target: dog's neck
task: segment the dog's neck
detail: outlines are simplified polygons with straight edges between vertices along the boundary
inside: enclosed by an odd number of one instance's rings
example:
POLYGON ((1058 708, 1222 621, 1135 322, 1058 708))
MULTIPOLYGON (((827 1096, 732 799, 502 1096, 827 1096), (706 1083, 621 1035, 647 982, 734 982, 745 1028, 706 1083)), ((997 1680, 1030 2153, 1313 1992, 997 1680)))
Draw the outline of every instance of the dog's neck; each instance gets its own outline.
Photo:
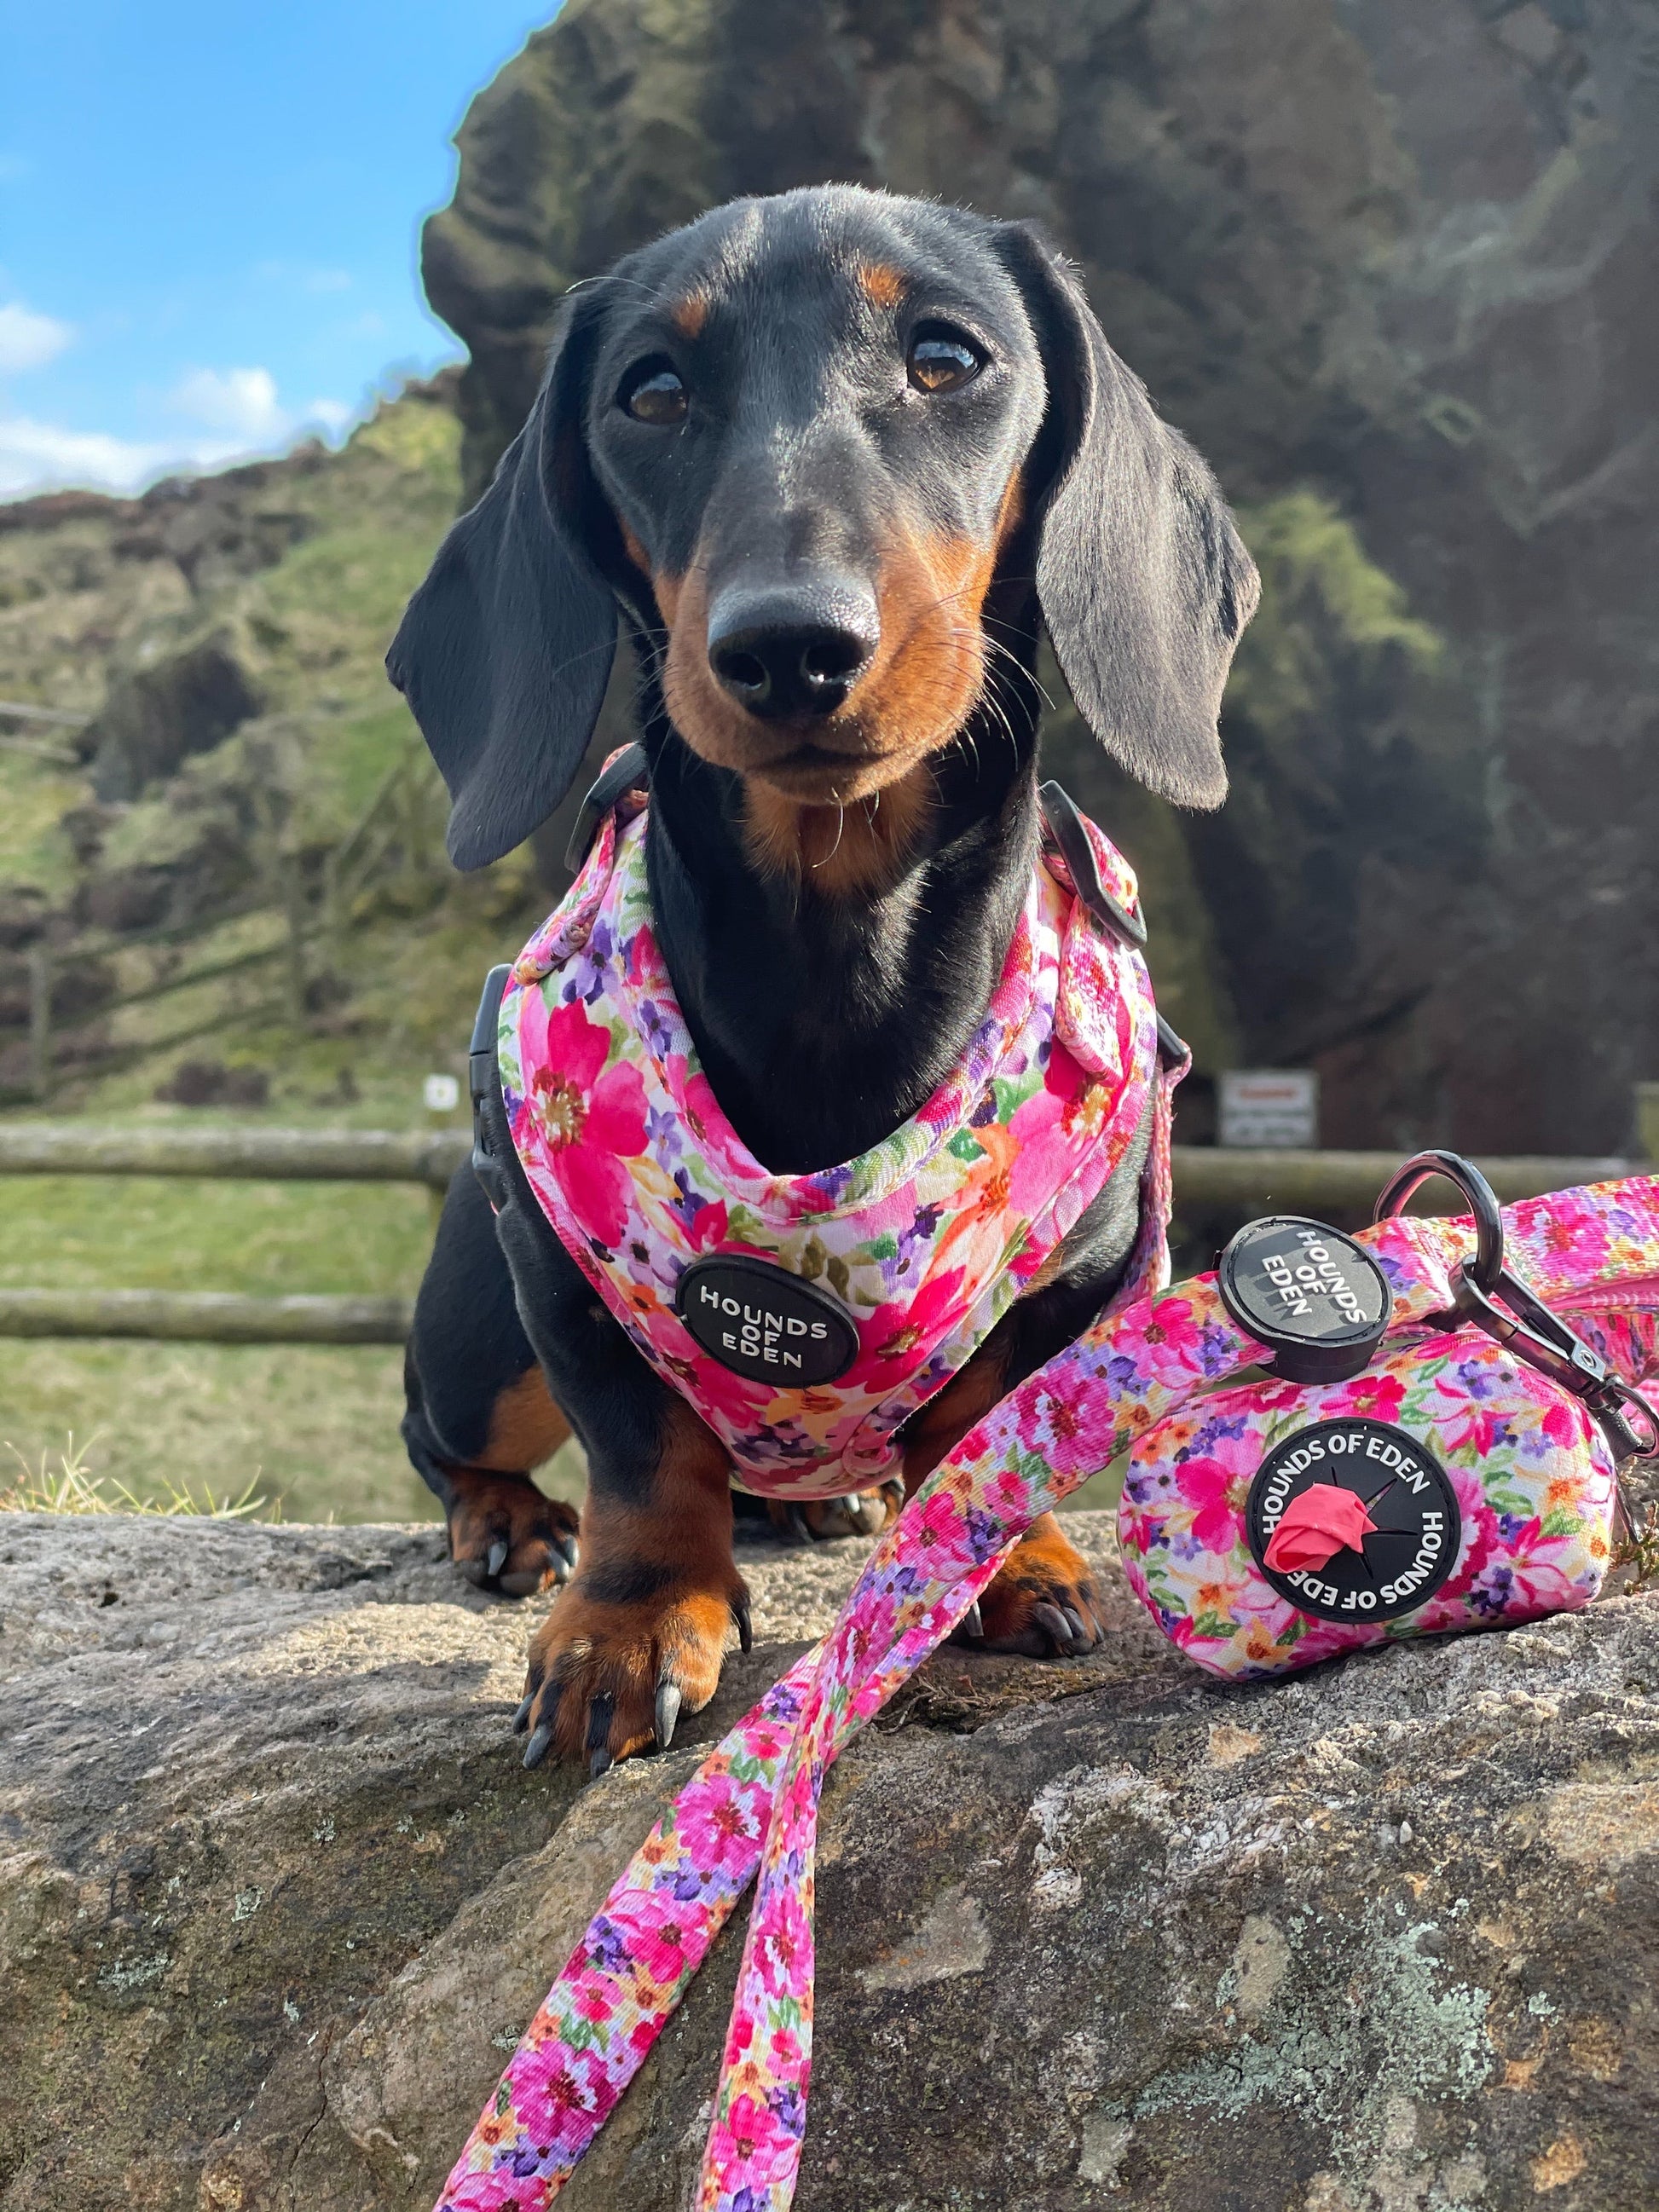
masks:
MULTIPOLYGON (((652 830, 647 848, 659 942, 707 1076, 741 1139, 775 1172, 801 1172, 850 1160, 884 1139, 923 1105, 955 1062, 990 1000, 1029 884, 1038 833, 1035 714, 982 715, 918 771, 921 785, 887 802, 897 852, 844 858, 836 808, 809 810, 806 820, 696 757, 658 712, 647 714, 644 738, 652 763, 652 830)), ((879 848, 879 813, 855 805, 857 838, 879 848)))

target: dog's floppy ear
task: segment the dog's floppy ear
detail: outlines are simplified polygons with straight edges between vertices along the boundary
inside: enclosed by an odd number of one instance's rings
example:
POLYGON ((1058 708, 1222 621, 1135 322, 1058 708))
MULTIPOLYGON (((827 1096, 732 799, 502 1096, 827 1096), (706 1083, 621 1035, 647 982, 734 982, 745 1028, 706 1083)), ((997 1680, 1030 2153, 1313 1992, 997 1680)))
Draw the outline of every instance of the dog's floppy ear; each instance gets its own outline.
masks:
POLYGON ((1185 805, 1218 806, 1228 787, 1216 726, 1222 691, 1237 640, 1257 605, 1260 581, 1211 472, 1191 447, 1158 417, 1139 381, 1111 350, 1071 270, 1033 228, 1001 226, 1000 251, 1020 287, 1036 332, 1048 389, 1048 410, 1033 454, 1037 529, 1036 588, 1044 621, 1077 708, 1109 751, 1147 788, 1185 805))
POLYGON ((478 503, 453 526, 408 607, 386 658, 391 680, 405 696, 451 793, 448 853, 461 869, 479 868, 515 848, 552 813, 569 787, 592 737, 614 655, 618 611, 612 594, 584 547, 580 513, 592 493, 580 431, 586 363, 600 307, 588 293, 568 313, 532 411, 478 503))

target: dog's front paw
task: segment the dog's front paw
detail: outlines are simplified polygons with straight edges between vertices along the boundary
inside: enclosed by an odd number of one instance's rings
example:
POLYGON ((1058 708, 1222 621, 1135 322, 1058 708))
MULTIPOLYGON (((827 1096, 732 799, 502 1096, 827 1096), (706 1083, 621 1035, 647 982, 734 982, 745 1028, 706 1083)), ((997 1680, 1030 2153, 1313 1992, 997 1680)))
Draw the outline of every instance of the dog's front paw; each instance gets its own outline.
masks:
POLYGON ((803 1543, 835 1540, 852 1535, 878 1535, 897 1516, 904 1504, 903 1483, 894 1480, 863 1492, 835 1498, 797 1502, 775 1499, 768 1500, 768 1516, 774 1528, 803 1543))
POLYGON ((566 1582, 578 1565, 580 1518, 574 1508, 547 1497, 526 1476, 460 1469, 451 1472, 452 1495, 448 1508, 449 1554, 465 1577, 476 1587, 516 1597, 530 1595, 550 1584, 566 1582))
POLYGON ((977 1620, 972 1609, 952 1638, 979 1648, 1037 1658, 1079 1656, 1094 1650, 1104 1638, 1098 1591, 1089 1564, 1064 1535, 1052 1513, 1040 1516, 980 1598, 977 1620))
MULTIPOLYGON (((630 1570, 599 1567, 580 1574, 561 1595, 532 1641, 526 1696, 514 1717, 515 1732, 528 1734, 523 1764, 534 1768, 552 1751, 562 1758, 583 1759, 596 1777, 617 1760, 653 1747, 668 1748, 681 1711, 697 1711, 708 1703, 718 1686, 728 1632, 735 1626, 744 1650, 750 1649, 748 1589, 733 1568, 710 1589, 673 1577, 642 1595, 608 1586, 629 1581, 630 1570)), ((635 1581, 662 1571, 632 1570, 635 1581)))

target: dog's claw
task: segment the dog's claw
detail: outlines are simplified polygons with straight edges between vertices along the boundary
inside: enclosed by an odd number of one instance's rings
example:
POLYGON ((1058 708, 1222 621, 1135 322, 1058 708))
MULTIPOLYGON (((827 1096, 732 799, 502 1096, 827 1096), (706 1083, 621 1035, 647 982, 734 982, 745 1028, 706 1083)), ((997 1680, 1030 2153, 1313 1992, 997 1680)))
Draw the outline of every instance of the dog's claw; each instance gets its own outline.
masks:
POLYGON ((487 1558, 485 1571, 486 1579, 493 1581, 498 1578, 508 1556, 509 1547, 506 1540, 498 1538, 491 1543, 487 1558))
POLYGON ((1076 1609, 1068 1605, 1060 1608, 1071 1629, 1073 1642, 1079 1646, 1086 1648, 1091 1640, 1080 1614, 1076 1609))
POLYGON ((666 1751, 671 1747, 683 1700, 680 1688, 671 1681, 659 1686, 656 1694, 654 1713, 654 1733, 659 1750, 666 1751))
POLYGON ((544 1720, 531 1735, 524 1751, 522 1764, 527 1769, 533 1769, 540 1765, 552 1742, 554 1729, 551 1721, 544 1720))
POLYGON ((741 1650, 747 1655, 753 1649, 753 1635, 750 1610, 747 1601, 732 1604, 731 1610, 738 1632, 741 1650))
POLYGON ((590 1780, 597 1780, 614 1765, 614 1759, 608 1749, 601 1747, 593 1751, 590 1759, 588 1770, 590 1780))
POLYGON ((1064 1613, 1054 1604, 1041 1603, 1033 1607, 1032 1618, 1048 1635, 1063 1652, 1070 1650, 1073 1641, 1073 1631, 1064 1613))
POLYGON ((529 1717, 534 1701, 534 1692, 527 1692, 516 1710, 512 1721, 512 1731, 515 1735, 523 1735, 528 1725, 529 1717))
POLYGON ((984 1641, 985 1633, 979 1601, 975 1599, 963 1615, 960 1626, 963 1632, 973 1641, 984 1641))
POLYGON ((787 1523, 791 1532, 798 1542, 808 1546, 814 1541, 812 1531, 799 1505, 791 1504, 787 1510, 787 1523))

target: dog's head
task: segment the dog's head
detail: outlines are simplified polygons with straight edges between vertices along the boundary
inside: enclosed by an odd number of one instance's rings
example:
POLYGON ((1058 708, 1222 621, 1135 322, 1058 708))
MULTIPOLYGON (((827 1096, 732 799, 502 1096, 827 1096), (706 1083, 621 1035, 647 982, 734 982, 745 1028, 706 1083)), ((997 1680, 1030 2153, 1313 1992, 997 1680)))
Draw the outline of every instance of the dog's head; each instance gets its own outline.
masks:
POLYGON ((608 678, 620 605, 654 658, 672 726, 691 750, 780 801, 812 807, 863 799, 898 781, 965 727, 982 696, 997 644, 1043 620, 1079 708, 1109 750, 1148 787, 1186 805, 1216 805, 1226 789, 1215 723, 1231 650, 1256 601, 1256 575, 1206 465, 1155 414, 1138 381, 1112 352, 1066 264, 1027 227, 845 186, 732 203, 633 255, 568 299, 537 405, 482 501, 451 530, 387 657, 453 793, 450 851, 462 867, 482 866, 523 840, 563 798, 587 746, 608 678))

